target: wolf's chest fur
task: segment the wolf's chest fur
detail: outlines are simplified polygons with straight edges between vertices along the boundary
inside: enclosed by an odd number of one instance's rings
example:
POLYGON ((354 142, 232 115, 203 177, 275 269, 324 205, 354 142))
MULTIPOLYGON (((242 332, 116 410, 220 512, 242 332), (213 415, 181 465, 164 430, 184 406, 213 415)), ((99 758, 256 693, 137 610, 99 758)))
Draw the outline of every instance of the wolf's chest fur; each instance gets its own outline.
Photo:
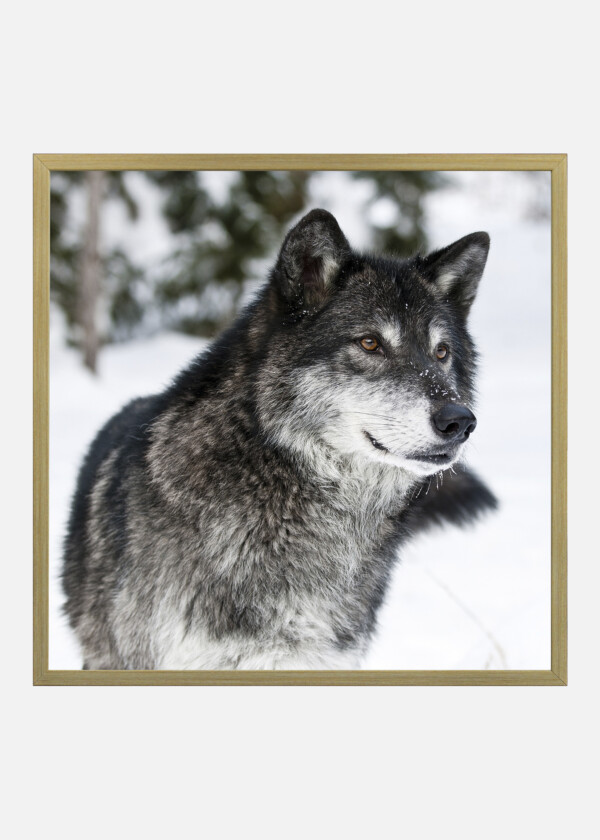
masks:
MULTIPOLYGON (((356 667, 369 639, 389 572, 390 559, 386 554, 399 525, 392 517, 381 515, 365 526, 364 519, 332 508, 321 498, 300 501, 295 519, 282 519, 278 527, 262 527, 255 516, 234 518, 238 524, 225 531, 211 527, 198 554, 198 564, 176 602, 188 605, 179 618, 186 620, 187 633, 160 655, 155 667, 235 667, 239 668, 314 667, 356 667)), ((277 516, 277 509, 271 506, 266 518, 277 516)))
MULTIPOLYGON (((401 530, 402 501, 411 484, 400 472, 378 465, 324 463, 319 474, 295 467, 291 461, 261 447, 246 445, 238 458, 223 457, 214 445, 208 458, 206 452, 211 434, 205 424, 203 434, 185 434, 186 422, 172 415, 160 423, 148 452, 156 509, 151 519, 137 523, 139 532, 155 531, 159 540, 172 533, 171 546, 161 562, 174 565, 165 576, 172 582, 156 605, 153 626, 162 628, 145 653, 153 663, 144 667, 195 668, 356 667, 370 634, 390 570, 390 556, 401 530), (179 427, 181 452, 164 445, 174 427, 179 427), (179 458, 187 464, 189 479, 182 492, 179 458), (184 568, 188 571, 177 586, 176 571, 184 568), (158 650, 156 637, 166 640, 158 650)), ((120 609, 140 591, 139 573, 120 593, 120 609)), ((155 568, 149 546, 147 566, 140 576, 152 579, 162 572, 155 568)), ((129 652, 127 659, 134 662, 141 652, 138 648, 129 652)))

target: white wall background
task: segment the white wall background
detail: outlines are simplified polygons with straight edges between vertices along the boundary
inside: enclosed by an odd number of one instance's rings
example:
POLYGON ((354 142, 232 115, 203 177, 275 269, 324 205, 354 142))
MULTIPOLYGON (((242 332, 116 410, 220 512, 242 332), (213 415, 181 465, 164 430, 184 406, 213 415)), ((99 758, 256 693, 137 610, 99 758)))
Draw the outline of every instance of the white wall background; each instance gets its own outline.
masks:
POLYGON ((300 7, 263 3, 223 5, 217 10, 175 2, 161 9, 107 1, 100 7, 65 2, 13 5, 5 12, 2 49, 4 188, 0 210, 4 265, 2 339, 3 412, 2 555, 4 574, 0 599, 4 664, 3 821, 12 836, 113 837, 197 834, 214 837, 446 837, 477 838, 586 836, 596 822, 598 724, 599 573, 594 535, 596 454, 588 419, 594 418, 598 291, 594 254, 598 225, 595 109, 598 63, 594 32, 582 3, 507 2, 498 8, 463 2, 438 7, 307 3, 300 7), (31 156, 32 152, 231 152, 240 151, 569 152, 570 262, 570 522, 570 685, 566 688, 236 688, 35 688, 31 687, 31 156), (259 46, 248 39, 250 29, 261 33, 259 46))

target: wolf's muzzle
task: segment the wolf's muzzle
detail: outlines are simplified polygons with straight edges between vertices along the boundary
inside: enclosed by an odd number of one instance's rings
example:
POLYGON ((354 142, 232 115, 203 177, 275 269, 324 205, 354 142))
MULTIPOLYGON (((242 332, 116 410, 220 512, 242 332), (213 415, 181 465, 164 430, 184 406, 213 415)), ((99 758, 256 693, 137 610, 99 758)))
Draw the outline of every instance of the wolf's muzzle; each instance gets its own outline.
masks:
POLYGON ((458 442, 466 440, 475 429, 477 422, 475 415, 469 409, 461 405, 446 404, 432 416, 433 424, 437 432, 447 441, 458 442))

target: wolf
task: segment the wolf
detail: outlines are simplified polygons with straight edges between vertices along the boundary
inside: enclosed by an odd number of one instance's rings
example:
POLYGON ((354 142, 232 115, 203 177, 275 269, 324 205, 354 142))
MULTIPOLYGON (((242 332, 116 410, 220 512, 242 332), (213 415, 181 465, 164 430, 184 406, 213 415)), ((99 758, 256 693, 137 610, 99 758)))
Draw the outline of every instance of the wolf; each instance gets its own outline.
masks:
POLYGON ((462 462, 463 448, 476 427, 474 387, 477 353, 467 328, 467 317, 486 263, 490 242, 488 234, 477 231, 436 252, 404 259, 359 253, 352 249, 334 217, 324 209, 311 210, 286 236, 264 287, 234 323, 162 393, 134 400, 106 424, 92 444, 78 477, 65 544, 63 575, 66 614, 81 644, 86 669, 348 669, 361 667, 401 544, 413 534, 439 522, 465 523, 497 505, 492 493, 462 462))

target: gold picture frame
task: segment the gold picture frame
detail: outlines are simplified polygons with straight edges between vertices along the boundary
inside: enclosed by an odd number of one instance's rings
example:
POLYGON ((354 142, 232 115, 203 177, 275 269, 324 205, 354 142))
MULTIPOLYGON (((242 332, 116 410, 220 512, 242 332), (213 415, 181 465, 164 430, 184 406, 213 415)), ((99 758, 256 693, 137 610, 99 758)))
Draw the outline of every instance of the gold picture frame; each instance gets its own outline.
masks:
POLYGON ((40 154, 33 157, 33 233, 34 237, 33 294, 33 413, 33 535, 33 685, 567 685, 567 158, 565 154, 313 155, 196 155, 40 154), (406 170, 542 170, 551 172, 552 295, 551 502, 551 670, 257 671, 130 671, 49 670, 48 664, 49 636, 49 577, 48 554, 49 489, 49 320, 50 256, 50 175, 52 171, 95 170, 164 170, 406 170))

